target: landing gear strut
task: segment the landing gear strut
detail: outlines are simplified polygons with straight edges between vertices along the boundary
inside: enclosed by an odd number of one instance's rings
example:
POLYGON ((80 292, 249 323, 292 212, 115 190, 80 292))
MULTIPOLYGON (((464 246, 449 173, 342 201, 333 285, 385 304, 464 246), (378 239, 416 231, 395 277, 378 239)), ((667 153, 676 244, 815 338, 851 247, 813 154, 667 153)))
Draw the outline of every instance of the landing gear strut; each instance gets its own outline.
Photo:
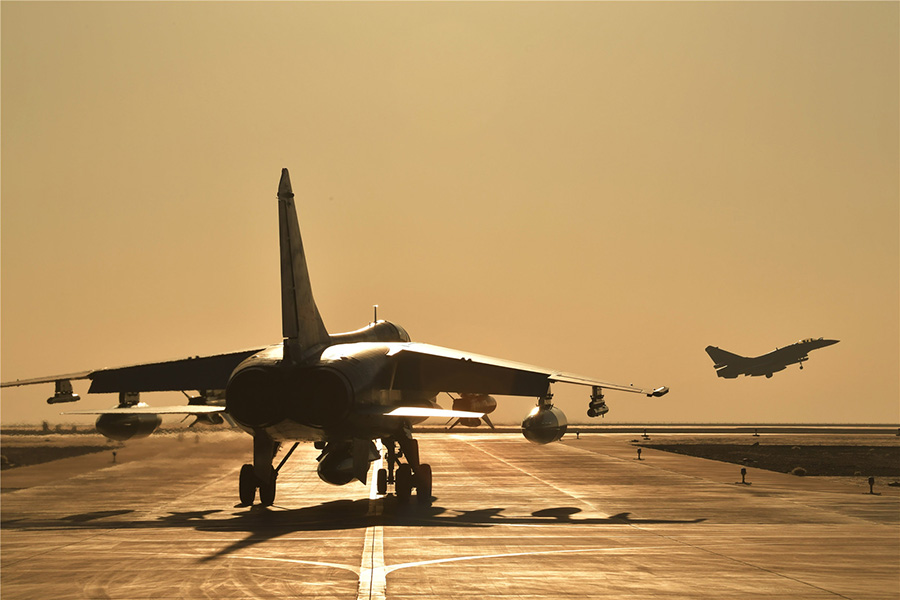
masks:
POLYGON ((387 451, 386 461, 387 468, 378 469, 377 478, 377 492, 382 495, 387 493, 388 484, 393 484, 395 495, 399 503, 404 504, 408 502, 415 488, 417 504, 424 506, 430 506, 432 501, 432 466, 419 462, 419 455, 418 442, 410 437, 392 437, 381 439, 387 451), (400 457, 406 457, 406 463, 400 463, 400 457))

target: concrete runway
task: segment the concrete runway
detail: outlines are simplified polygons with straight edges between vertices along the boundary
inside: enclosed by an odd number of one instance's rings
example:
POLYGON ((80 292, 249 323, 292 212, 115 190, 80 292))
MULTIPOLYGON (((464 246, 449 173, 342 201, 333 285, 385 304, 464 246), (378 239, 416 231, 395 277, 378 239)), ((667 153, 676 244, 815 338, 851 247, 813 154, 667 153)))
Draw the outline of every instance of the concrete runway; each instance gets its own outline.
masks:
POLYGON ((538 447, 513 434, 420 435, 421 452, 434 469, 434 504, 431 508, 397 507, 392 496, 379 497, 360 483, 335 488, 315 477, 315 449, 303 444, 281 471, 275 507, 236 508, 238 469, 250 457, 251 437, 234 431, 199 436, 155 437, 126 444, 112 465, 111 454, 79 457, 3 472, 0 590, 3 599, 64 598, 402 598, 722 598, 900 599, 900 489, 878 485, 871 496, 863 479, 803 478, 749 468, 748 485, 740 485, 739 466, 645 449, 639 462, 629 442, 633 434, 567 436, 562 443, 538 447))

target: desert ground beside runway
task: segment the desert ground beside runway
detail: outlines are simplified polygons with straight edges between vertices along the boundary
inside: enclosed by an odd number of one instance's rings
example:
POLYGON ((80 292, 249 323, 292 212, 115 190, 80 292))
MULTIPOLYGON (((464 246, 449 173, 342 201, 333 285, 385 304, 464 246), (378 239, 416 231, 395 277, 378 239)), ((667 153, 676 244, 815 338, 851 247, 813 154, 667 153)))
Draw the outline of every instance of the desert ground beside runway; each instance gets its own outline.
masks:
POLYGON ((538 447, 513 434, 421 435, 421 450, 435 472, 433 507, 397 507, 392 496, 371 499, 369 486, 332 487, 316 478, 312 445, 301 445, 280 474, 276 505, 271 510, 237 507, 237 471, 250 454, 250 437, 233 431, 201 435, 151 437, 119 447, 115 466, 107 453, 86 455, 2 472, 0 590, 2 598, 379 598, 601 598, 900 598, 900 489, 879 485, 874 496, 861 478, 803 478, 748 467, 749 486, 740 484, 739 466, 644 448, 639 462, 629 434, 567 436, 561 443, 538 447))

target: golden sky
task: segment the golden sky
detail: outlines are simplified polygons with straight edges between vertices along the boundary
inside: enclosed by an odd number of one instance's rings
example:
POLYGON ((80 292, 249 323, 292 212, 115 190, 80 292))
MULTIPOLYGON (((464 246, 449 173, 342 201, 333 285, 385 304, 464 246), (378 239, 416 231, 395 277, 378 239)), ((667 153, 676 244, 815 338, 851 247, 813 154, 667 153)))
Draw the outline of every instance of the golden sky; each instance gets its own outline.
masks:
MULTIPOLYGON (((897 422, 900 418, 900 11, 898 2, 528 3, 228 3, 4 2, 0 6, 2 73, 2 232, 1 378, 6 380, 253 348, 280 341, 276 188, 282 166, 291 170, 316 298, 330 332, 348 331, 368 323, 373 305, 417 340, 640 386, 670 385, 672 393, 660 400, 610 392, 608 422, 897 422), (840 338, 841 344, 812 353, 803 372, 794 366, 772 378, 718 379, 704 349, 709 343, 745 355, 758 355, 805 337, 840 338)), ((3 390, 2 423, 60 421, 48 386, 3 390)), ((556 385, 556 402, 573 421, 586 420, 587 389, 556 385)), ((533 405, 529 399, 508 399, 495 420, 518 422, 533 405)), ((114 395, 83 399, 80 408, 114 405, 114 395)), ((149 403, 177 403, 177 395, 145 395, 149 403)))

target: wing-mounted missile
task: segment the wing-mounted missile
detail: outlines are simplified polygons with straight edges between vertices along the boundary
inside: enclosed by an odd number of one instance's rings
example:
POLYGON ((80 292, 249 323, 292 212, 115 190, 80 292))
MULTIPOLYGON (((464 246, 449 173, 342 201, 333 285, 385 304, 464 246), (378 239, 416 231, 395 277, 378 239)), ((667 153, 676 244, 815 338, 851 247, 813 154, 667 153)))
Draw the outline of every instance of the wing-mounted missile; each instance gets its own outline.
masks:
POLYGON ((601 417, 609 412, 609 408, 605 401, 603 391, 605 387, 616 390, 644 393, 648 397, 659 397, 663 396, 669 392, 669 387, 663 386, 650 390, 621 386, 609 386, 605 385, 592 385, 590 399, 587 416, 592 418, 601 417))
POLYGON ((603 388, 599 386, 592 386, 592 392, 590 396, 589 409, 588 407, 587 416, 592 418, 601 417, 609 412, 609 408, 606 404, 604 399, 603 388))
POLYGON ((201 423, 211 425, 220 425, 224 423, 224 419, 222 415, 218 413, 211 413, 209 414, 201 414, 193 415, 195 419, 188 427, 190 428, 195 426, 196 424, 201 423))
POLYGON ((55 382, 55 391, 54 396, 47 399, 47 404, 52 404, 70 402, 75 402, 80 400, 80 396, 73 391, 71 380, 67 379, 62 379, 55 382))
MULTIPOLYGON (((199 395, 193 397, 182 390, 183 395, 188 399, 188 406, 197 406, 222 405, 224 402, 224 390, 199 390, 199 395), (221 397, 222 404, 217 403, 221 397)), ((221 425, 224 421, 223 416, 219 413, 203 413, 199 414, 187 415, 182 422, 191 416, 196 418, 188 427, 193 427, 199 423, 214 425, 221 425)))
POLYGON ((457 411, 465 411, 470 412, 483 413, 480 418, 476 417, 468 418, 457 418, 447 429, 452 429, 457 425, 462 425, 468 427, 477 427, 484 423, 488 425, 491 429, 495 428, 488 415, 497 408, 497 400, 491 396, 486 394, 466 393, 461 393, 459 397, 450 396, 453 400, 452 410, 457 411))

